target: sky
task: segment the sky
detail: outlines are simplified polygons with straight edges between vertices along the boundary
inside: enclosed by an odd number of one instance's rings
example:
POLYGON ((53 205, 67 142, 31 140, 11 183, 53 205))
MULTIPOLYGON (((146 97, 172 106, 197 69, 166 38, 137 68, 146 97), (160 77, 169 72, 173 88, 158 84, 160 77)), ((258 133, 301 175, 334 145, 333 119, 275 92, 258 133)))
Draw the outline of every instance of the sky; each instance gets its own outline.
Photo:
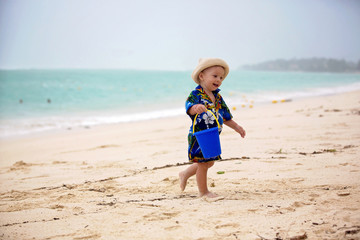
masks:
POLYGON ((208 0, 36 0, 0 0, 0 69, 25 69, 34 68, 38 69, 57 68, 116 69, 172 70, 185 70, 194 69, 200 57, 220 57, 227 61, 232 69, 246 64, 252 64, 270 60, 319 57, 343 59, 356 62, 360 60, 360 0, 224 0, 220 1, 208 0))

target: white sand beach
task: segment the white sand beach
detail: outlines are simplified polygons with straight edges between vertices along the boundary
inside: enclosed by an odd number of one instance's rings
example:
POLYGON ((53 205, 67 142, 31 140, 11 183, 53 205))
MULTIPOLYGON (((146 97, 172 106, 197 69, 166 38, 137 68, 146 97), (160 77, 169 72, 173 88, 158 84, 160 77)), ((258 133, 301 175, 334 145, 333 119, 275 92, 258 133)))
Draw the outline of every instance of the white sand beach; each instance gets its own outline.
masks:
POLYGON ((245 139, 225 126, 221 138, 223 161, 218 162, 209 170, 208 179, 210 190, 225 197, 223 199, 213 199, 199 198, 195 178, 190 178, 185 192, 180 192, 178 173, 187 167, 187 134, 191 121, 185 116, 130 123, 100 126, 83 129, 64 130, 0 140, 0 239, 360 239, 360 91, 343 94, 294 100, 290 102, 256 105, 252 108, 237 106, 232 112, 236 121, 246 129, 247 135, 245 139))

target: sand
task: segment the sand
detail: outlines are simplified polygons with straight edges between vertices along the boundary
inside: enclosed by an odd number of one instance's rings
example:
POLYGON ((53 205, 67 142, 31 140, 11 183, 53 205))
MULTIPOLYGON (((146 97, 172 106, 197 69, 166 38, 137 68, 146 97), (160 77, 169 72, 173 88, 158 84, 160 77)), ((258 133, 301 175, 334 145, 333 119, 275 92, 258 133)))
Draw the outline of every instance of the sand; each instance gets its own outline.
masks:
POLYGON ((187 132, 191 122, 187 116, 174 117, 141 122, 100 126, 83 129, 62 130, 9 139, 1 139, 0 147, 0 239, 360 239, 360 92, 295 100, 283 103, 256 105, 252 108, 239 106, 233 111, 234 119, 247 130, 245 140, 226 126, 221 136, 223 162, 217 162, 208 172, 209 190, 222 195, 223 199, 199 198, 195 178, 190 178, 185 192, 180 192, 178 173, 187 167, 187 132))

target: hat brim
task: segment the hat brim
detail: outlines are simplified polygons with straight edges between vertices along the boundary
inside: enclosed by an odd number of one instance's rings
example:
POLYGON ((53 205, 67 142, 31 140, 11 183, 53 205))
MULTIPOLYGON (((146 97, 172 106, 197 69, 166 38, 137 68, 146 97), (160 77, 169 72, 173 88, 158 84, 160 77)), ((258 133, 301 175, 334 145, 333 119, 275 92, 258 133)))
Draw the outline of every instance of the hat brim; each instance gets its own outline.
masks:
POLYGON ((216 66, 220 66, 224 68, 224 79, 225 79, 229 72, 229 67, 227 63, 223 60, 218 58, 207 58, 203 59, 200 59, 199 62, 198 66, 195 68, 191 76, 192 76, 192 79, 198 84, 200 84, 199 78, 199 74, 204 70, 210 67, 216 66))

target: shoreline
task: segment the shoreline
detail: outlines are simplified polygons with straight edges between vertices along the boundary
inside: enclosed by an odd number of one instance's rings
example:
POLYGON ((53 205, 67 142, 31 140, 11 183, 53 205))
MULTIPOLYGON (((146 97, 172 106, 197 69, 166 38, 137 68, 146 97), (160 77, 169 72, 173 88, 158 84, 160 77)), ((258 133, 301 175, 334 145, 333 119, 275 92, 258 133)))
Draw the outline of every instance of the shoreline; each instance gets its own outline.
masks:
POLYGON ((269 239, 282 238, 335 239, 360 238, 360 165, 358 161, 360 154, 360 90, 349 93, 295 100, 283 103, 256 105, 252 108, 238 108, 232 111, 235 120, 246 129, 248 135, 243 139, 228 127, 224 127, 221 137, 222 157, 225 161, 217 162, 208 172, 208 183, 212 191, 225 197, 221 200, 198 198, 195 177, 190 179, 184 192, 180 192, 178 173, 186 167, 182 163, 187 163, 187 134, 191 123, 187 115, 145 121, 97 126, 86 129, 63 130, 14 139, 0 140, 0 223, 1 237, 5 239, 64 239, 73 238, 107 239, 111 238, 122 239, 269 239))
MULTIPOLYGON (((79 115, 52 116, 53 121, 63 121, 66 119, 73 118, 73 121, 78 122, 77 124, 63 123, 63 126, 52 127, 44 125, 42 128, 30 130, 23 130, 23 133, 13 133, 0 136, 0 141, 10 139, 16 139, 30 137, 38 135, 49 134, 64 131, 83 129, 88 129, 101 126, 106 126, 120 124, 124 124, 136 122, 144 122, 150 120, 162 120, 167 118, 180 117, 185 114, 180 105, 175 108, 169 108, 169 105, 165 108, 159 108, 149 111, 147 107, 141 112, 133 111, 121 115, 119 110, 96 111, 84 112, 79 115)), ((320 89, 320 92, 316 94, 308 94, 289 97, 284 93, 280 96, 275 97, 271 97, 265 100, 254 102, 252 95, 240 94, 237 99, 231 99, 232 92, 230 91, 230 96, 226 97, 228 105, 231 111, 234 108, 238 110, 243 109, 257 107, 262 107, 267 105, 276 103, 280 104, 285 102, 298 101, 302 101, 308 99, 339 95, 352 93, 360 90, 349 90, 348 87, 337 87, 338 90, 334 92, 334 89, 327 93, 325 88, 320 89)), ((15 121, 33 121, 32 125, 36 125, 41 126, 41 121, 48 118, 44 116, 38 117, 19 119, 15 119, 15 121)))

